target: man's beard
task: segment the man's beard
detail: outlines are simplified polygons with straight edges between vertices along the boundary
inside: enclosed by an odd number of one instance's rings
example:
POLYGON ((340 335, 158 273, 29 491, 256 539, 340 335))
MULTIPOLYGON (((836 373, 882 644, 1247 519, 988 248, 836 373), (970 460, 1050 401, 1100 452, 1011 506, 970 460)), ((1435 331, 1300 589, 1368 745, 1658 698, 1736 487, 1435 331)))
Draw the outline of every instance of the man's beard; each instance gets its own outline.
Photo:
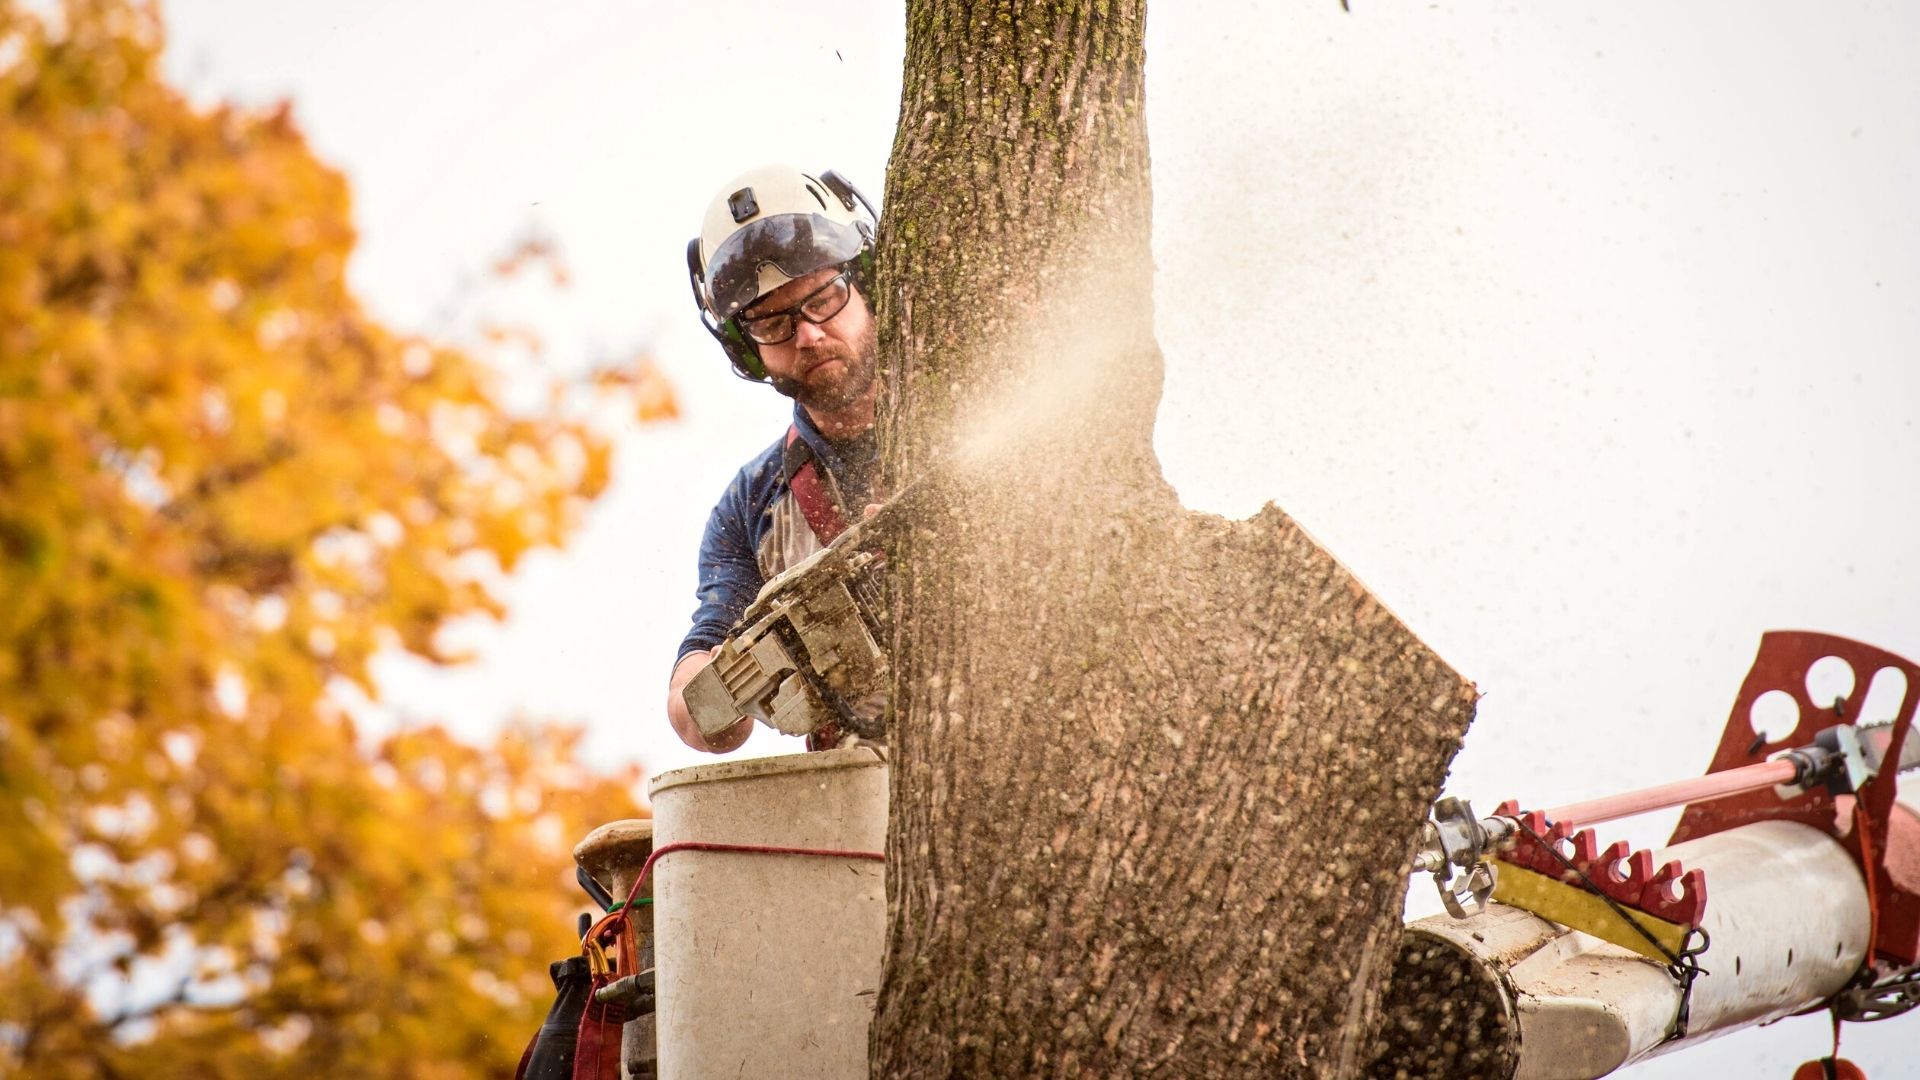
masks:
POLYGON ((770 375, 769 382, 780 393, 791 398, 812 411, 836 412, 858 401, 870 388, 875 375, 875 335, 870 331, 852 345, 831 339, 795 353, 799 366, 809 373, 798 378, 770 375), (823 373, 818 369, 833 360, 843 361, 837 371, 823 373))

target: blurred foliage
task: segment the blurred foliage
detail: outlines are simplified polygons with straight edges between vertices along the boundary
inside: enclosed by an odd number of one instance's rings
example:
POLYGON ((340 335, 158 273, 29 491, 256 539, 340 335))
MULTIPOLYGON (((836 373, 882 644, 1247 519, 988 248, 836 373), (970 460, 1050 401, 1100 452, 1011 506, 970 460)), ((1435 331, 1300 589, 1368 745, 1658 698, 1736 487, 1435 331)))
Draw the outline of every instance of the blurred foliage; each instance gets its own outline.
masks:
MULTIPOLYGON (((550 999, 545 963, 573 950, 569 845, 600 820, 636 814, 633 770, 611 776, 580 764, 577 733, 525 724, 478 748, 430 727, 373 739, 358 732, 341 702, 375 696, 367 660, 388 647, 439 660, 435 634, 451 619, 499 611, 489 587, 533 546, 560 544, 607 479, 607 441, 551 398, 534 412, 506 408, 493 365, 378 326, 350 296, 343 273, 354 242, 346 181, 316 160, 286 110, 196 109, 160 80, 158 12, 128 0, 76 0, 61 6, 0 0, 0 837, 0 1074, 46 1077, 507 1076, 550 999)), ((642 416, 672 415, 673 399, 649 368, 593 380, 627 392, 642 416)))

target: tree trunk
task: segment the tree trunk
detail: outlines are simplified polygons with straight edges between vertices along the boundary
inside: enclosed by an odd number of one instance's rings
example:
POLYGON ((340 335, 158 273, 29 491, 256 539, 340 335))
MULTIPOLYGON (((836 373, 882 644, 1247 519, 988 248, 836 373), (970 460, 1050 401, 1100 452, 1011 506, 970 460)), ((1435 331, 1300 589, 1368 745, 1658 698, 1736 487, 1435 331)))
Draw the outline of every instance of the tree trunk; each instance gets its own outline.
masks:
MULTIPOLYGON (((1282 512, 1271 507, 1242 523, 1182 510, 1150 446, 1162 368, 1151 320, 1150 186, 1143 94, 1143 0, 910 0, 901 117, 887 183, 878 304, 889 391, 881 414, 891 481, 953 471, 893 554, 897 577, 888 958, 873 1031, 873 1076, 1339 1075, 1356 1071, 1395 952, 1410 844, 1471 716, 1475 693, 1282 512)), ((1220 305, 1230 311, 1246 283, 1220 281, 1220 305)))

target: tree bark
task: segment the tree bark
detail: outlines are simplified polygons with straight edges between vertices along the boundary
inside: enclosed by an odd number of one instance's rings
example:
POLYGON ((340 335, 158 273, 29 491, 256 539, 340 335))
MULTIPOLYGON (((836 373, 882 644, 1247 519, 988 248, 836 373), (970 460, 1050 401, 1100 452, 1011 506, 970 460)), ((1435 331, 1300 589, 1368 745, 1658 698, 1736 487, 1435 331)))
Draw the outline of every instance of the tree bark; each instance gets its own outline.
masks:
MULTIPOLYGON (((888 391, 882 405, 883 448, 893 484, 945 471, 950 477, 892 553, 897 574, 888 958, 872 1032, 875 1077, 1339 1075, 1357 1072, 1396 948, 1411 842, 1473 712, 1474 691, 1278 508, 1239 523, 1183 510, 1161 474, 1150 443, 1163 366, 1152 328, 1151 192, 1144 108, 1144 0, 910 0, 901 115, 887 182, 877 304, 888 391)), ((1241 283, 1220 282, 1223 310, 1241 283)))

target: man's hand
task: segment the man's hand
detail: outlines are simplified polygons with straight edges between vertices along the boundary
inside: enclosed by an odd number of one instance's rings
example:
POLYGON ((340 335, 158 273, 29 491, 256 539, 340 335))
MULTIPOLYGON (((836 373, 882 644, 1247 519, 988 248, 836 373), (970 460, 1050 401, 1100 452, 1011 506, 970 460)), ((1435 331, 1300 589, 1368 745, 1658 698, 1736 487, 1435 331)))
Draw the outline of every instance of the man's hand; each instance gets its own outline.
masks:
POLYGON ((686 685, 702 670, 711 664, 715 649, 691 652, 681 659, 673 671, 669 686, 668 714, 671 725, 682 740, 693 749, 719 754, 738 748, 751 734, 753 720, 743 716, 733 725, 710 736, 703 734, 685 702, 683 692, 686 685))

